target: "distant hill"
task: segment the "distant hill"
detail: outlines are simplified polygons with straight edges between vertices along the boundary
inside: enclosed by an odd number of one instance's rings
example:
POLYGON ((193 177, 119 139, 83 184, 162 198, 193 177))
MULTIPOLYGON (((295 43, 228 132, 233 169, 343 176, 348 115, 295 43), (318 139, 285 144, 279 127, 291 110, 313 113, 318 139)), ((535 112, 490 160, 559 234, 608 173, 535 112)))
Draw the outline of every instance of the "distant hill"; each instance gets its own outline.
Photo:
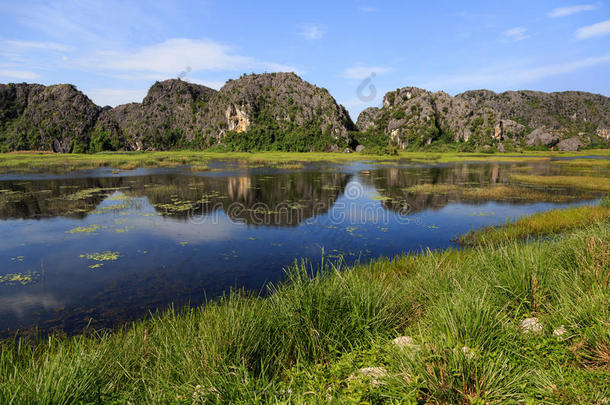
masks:
POLYGON ((556 148, 564 150, 574 150, 585 147, 610 147, 610 98, 600 95, 582 92, 547 93, 530 91, 510 91, 498 94, 488 90, 468 91, 453 97, 444 92, 430 92, 416 87, 406 87, 387 93, 384 98, 382 108, 368 108, 358 116, 357 125, 360 130, 371 135, 384 135, 401 149, 416 149, 435 144, 458 144, 466 150, 537 148, 556 148))
POLYGON ((235 80, 229 80, 219 91, 177 79, 155 82, 142 102, 101 108, 72 85, 0 84, 0 150, 49 150, 57 152, 92 152, 106 150, 162 150, 186 148, 230 150, 339 151, 368 148, 382 151, 386 148, 417 149, 441 146, 462 150, 514 150, 526 148, 556 148, 565 150, 610 146, 610 98, 583 92, 546 93, 529 91, 512 91, 499 94, 486 90, 469 91, 453 97, 443 92, 431 92, 413 87, 406 87, 385 94, 382 108, 368 108, 361 113, 355 126, 346 110, 324 89, 308 83, 293 73, 246 74, 235 80))

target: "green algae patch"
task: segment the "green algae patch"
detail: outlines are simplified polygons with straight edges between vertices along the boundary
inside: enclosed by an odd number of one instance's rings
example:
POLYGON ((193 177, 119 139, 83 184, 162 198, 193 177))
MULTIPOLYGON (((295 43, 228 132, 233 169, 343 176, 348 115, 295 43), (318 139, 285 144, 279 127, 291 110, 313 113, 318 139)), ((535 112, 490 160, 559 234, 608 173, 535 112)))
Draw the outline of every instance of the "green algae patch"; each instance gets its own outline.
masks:
POLYGON ((93 234, 102 229, 106 228, 106 226, 99 225, 95 224, 93 224, 89 226, 76 227, 68 231, 66 231, 66 233, 73 234, 93 234))
POLYGON ((89 253, 83 254, 78 257, 82 258, 86 258, 87 260, 91 260, 100 262, 111 261, 117 261, 120 256, 119 252, 107 251, 103 251, 105 252, 99 252, 89 253))
POLYGON ((30 284, 35 283, 40 280, 40 275, 38 272, 28 271, 21 273, 11 273, 1 276, 0 277, 0 285, 26 285, 30 284))

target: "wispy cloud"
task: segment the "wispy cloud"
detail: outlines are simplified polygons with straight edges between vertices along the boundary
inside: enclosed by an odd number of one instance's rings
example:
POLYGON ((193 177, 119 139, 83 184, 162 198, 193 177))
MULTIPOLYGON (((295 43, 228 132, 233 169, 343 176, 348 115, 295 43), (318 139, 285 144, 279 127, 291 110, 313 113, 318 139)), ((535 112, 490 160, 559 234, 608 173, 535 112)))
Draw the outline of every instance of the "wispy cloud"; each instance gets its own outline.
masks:
POLYGON ((610 19, 605 21, 601 22, 591 25, 582 27, 576 31, 576 39, 585 39, 600 36, 604 36, 610 34, 610 19))
POLYGON ((300 31, 300 35, 304 38, 310 40, 318 40, 323 38, 326 33, 326 28, 320 25, 314 24, 308 24, 302 26, 300 31))
POLYGON ((364 79, 372 75, 378 75, 387 73, 392 71, 394 69, 380 66, 369 66, 357 65, 352 67, 345 69, 342 76, 349 79, 364 79))
POLYGON ((518 84, 532 82, 554 76, 576 72, 601 65, 610 64, 610 54, 605 54, 600 56, 587 58, 563 63, 545 65, 531 68, 498 69, 491 71, 460 75, 440 77, 432 80, 422 82, 419 86, 430 89, 461 89, 491 87, 507 87, 518 84))
POLYGON ((188 67, 193 71, 241 71, 250 69, 254 70, 275 71, 298 71, 294 67, 272 62, 263 61, 250 57, 237 54, 232 47, 206 39, 199 39, 175 38, 153 45, 127 50, 106 50, 98 51, 80 61, 81 65, 85 68, 112 71, 116 72, 123 78, 131 78, 154 77, 158 74, 173 76, 178 74, 188 67))
POLYGON ((47 50, 60 51, 65 52, 73 50, 73 47, 61 43, 53 42, 37 42, 27 41, 9 40, 5 40, 4 43, 7 46, 14 49, 20 49, 24 50, 33 49, 40 49, 47 50))
POLYGON ((503 32, 502 35, 505 39, 514 42, 520 41, 525 39, 531 36, 527 34, 527 29, 523 27, 514 27, 503 32))
POLYGON ((34 72, 29 71, 15 70, 6 70, 0 69, 0 78, 4 77, 7 78, 17 79, 24 80, 31 80, 36 79, 40 77, 40 75, 34 72))
POLYGON ((595 4, 586 4, 563 7, 556 8, 549 12, 548 16, 552 18, 556 18, 563 17, 579 13, 586 11, 591 11, 595 10, 601 6, 601 3, 597 3, 595 4))

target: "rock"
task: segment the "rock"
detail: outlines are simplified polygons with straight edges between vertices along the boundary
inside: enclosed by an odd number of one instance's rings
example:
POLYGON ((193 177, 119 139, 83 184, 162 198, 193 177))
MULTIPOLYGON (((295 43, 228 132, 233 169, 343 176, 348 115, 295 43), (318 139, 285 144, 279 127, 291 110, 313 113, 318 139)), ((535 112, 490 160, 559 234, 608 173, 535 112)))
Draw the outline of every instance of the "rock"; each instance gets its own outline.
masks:
MULTIPOLYGON (((202 130, 207 125, 203 116, 203 106, 209 104, 218 91, 207 87, 176 79, 153 83, 142 103, 133 103, 122 105, 103 111, 96 125, 96 131, 107 132, 112 140, 123 146, 118 149, 137 150, 159 150, 170 149, 172 145, 194 141, 202 130)), ((206 144, 210 146, 216 143, 215 139, 206 144)))
POLYGON ((499 144, 498 142, 497 148, 498 152, 503 153, 505 152, 505 148, 504 144, 500 142, 499 144))
POLYGON ((202 112, 202 131, 209 131, 209 139, 221 139, 229 131, 243 132, 250 131, 263 132, 273 130, 287 133, 300 130, 307 141, 306 151, 311 151, 321 138, 325 138, 330 144, 340 140, 349 141, 348 131, 356 128, 345 108, 337 103, 327 90, 306 82, 294 73, 245 74, 238 79, 228 81, 209 102, 206 110, 202 112))
POLYGON ((362 111, 359 115, 357 119, 356 125, 359 131, 363 131, 363 132, 367 130, 375 125, 375 121, 379 115, 380 109, 375 107, 369 107, 362 111))
POLYGON ((579 92, 546 93, 529 91, 510 91, 498 94, 488 90, 468 91, 453 97, 443 92, 432 92, 413 87, 405 87, 385 94, 382 108, 363 111, 357 121, 359 129, 382 133, 402 148, 409 146, 421 146, 436 142, 473 142, 478 147, 495 144, 501 141, 506 149, 518 149, 522 141, 529 146, 552 147, 559 142, 568 120, 570 128, 583 133, 583 137, 595 135, 599 139, 608 139, 607 129, 610 125, 610 98, 601 95, 579 92), (537 129, 524 137, 526 127, 537 129))
POLYGON ((572 138, 565 139, 561 141, 557 144, 558 149, 561 151, 576 151, 581 147, 584 145, 580 140, 578 137, 570 137, 572 138))
POLYGON ((353 151, 349 148, 345 148, 343 151, 343 153, 352 153, 353 151))
POLYGON ((364 145, 358 145, 355 150, 357 152, 361 152, 366 149, 364 145))
POLYGON ((606 128, 598 128, 596 131, 596 135, 603 139, 607 140, 605 141, 610 141, 610 130, 606 128))
POLYGON ((565 335, 567 332, 567 330, 564 325, 561 325, 561 326, 553 331, 553 335, 557 337, 561 337, 565 335))
POLYGON ((372 384, 376 385, 380 384, 382 379, 388 375, 388 373, 386 369, 382 367, 367 367, 365 368, 360 368, 357 372, 350 375, 349 380, 353 380, 358 378, 365 377, 370 379, 372 384))
POLYGON ((526 136, 526 145, 531 146, 545 146, 550 147, 556 145, 559 141, 560 137, 556 134, 552 133, 544 127, 541 127, 536 129, 526 136))
MULTIPOLYGON (((258 135, 270 131, 302 137, 303 142, 293 143, 298 151, 328 150, 332 144, 343 145, 350 141, 349 131, 357 129, 345 108, 337 103, 327 90, 306 82, 294 73, 247 74, 235 80, 229 80, 219 91, 203 86, 177 79, 167 80, 153 84, 143 102, 100 108, 72 85, 0 84, 0 146, 1 150, 37 149, 65 152, 105 149, 136 150, 164 150, 174 148, 204 148, 229 143, 224 137, 229 133, 238 138, 240 133, 252 134, 255 148, 258 135)), ((610 141, 610 97, 582 92, 545 93, 530 91, 508 91, 500 94, 487 90, 469 91, 453 96, 441 91, 433 92, 414 87, 405 87, 385 94, 382 108, 366 108, 358 117, 357 128, 370 134, 381 134, 400 148, 415 147, 441 143, 468 142, 477 148, 501 143, 508 150, 518 149, 521 145, 551 147, 558 146, 560 150, 573 151, 593 143, 610 141), (560 141, 566 129, 579 136, 560 141), (524 137, 526 127, 536 129, 524 137)), ((270 147, 264 139, 260 136, 261 147, 270 147)))
POLYGON ((530 317, 532 318, 527 318, 521 321, 520 326, 521 331, 524 333, 531 333, 538 334, 543 332, 543 326, 536 317, 530 317))
POLYGON ((65 153, 75 151, 85 152, 88 148, 92 129, 102 108, 96 105, 73 85, 65 84, 49 86, 22 83, 16 84, 0 85, 0 147, 9 150, 44 150, 65 153))
POLYGON ((392 340, 392 344, 396 347, 402 350, 420 350, 420 346, 415 343, 412 337, 408 336, 401 336, 392 340))
POLYGON ((299 151, 311 151, 322 145, 349 141, 348 131, 354 130, 355 126, 345 108, 337 103, 327 90, 306 82, 293 73, 245 74, 240 79, 228 81, 219 91, 200 85, 177 79, 155 82, 142 102, 102 108, 98 107, 72 85, 49 86, 22 84, 0 85, 0 146, 6 150, 27 149, 42 149, 60 152, 86 151, 92 146, 104 149, 141 150, 165 150, 178 147, 206 148, 220 144, 228 131, 263 133, 269 131, 297 134, 305 139, 299 151))
POLYGON ((462 352, 467 359, 472 360, 475 356, 475 351, 470 348, 465 346, 463 347, 462 348, 462 352))

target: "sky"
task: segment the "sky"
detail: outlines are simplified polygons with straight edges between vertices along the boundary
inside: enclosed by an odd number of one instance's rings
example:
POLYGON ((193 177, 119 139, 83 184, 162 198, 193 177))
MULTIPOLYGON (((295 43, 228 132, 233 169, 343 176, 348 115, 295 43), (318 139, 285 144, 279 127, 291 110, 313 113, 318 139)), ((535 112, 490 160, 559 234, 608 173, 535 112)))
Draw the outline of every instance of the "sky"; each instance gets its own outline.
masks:
POLYGON ((610 96, 610 3, 572 0, 484 1, 376 1, 372 0, 295 2, 289 1, 118 1, 66 0, 62 1, 0 0, 0 7, 3 23, 0 27, 0 83, 23 82, 46 84, 73 83, 99 106, 141 101, 150 86, 157 80, 179 78, 218 89, 229 79, 248 73, 293 71, 309 82, 326 89, 348 109, 354 121, 363 108, 380 105, 385 92, 406 86, 415 86, 434 91, 443 90, 453 95, 471 89, 487 88, 497 92, 522 89, 546 91, 582 90, 610 96))

